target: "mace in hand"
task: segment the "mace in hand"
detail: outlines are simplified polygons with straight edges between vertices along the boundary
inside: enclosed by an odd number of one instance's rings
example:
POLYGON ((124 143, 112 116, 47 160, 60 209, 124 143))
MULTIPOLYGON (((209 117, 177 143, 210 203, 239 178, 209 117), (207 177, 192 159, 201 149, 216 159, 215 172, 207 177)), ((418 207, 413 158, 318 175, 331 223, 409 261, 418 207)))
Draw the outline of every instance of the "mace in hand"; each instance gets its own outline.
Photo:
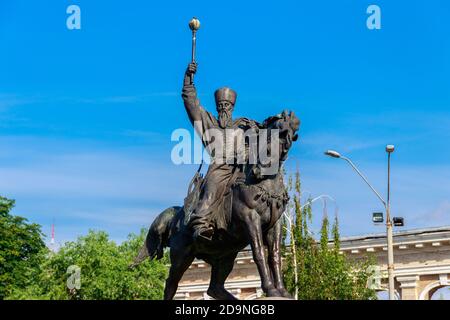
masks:
MULTIPOLYGON (((200 27, 200 21, 196 18, 195 17, 191 19, 189 23, 189 27, 192 31, 192 60, 191 58, 192 63, 195 63, 195 58, 196 40, 196 33, 197 31, 200 27)), ((193 74, 191 74, 191 83, 193 83, 193 74)))

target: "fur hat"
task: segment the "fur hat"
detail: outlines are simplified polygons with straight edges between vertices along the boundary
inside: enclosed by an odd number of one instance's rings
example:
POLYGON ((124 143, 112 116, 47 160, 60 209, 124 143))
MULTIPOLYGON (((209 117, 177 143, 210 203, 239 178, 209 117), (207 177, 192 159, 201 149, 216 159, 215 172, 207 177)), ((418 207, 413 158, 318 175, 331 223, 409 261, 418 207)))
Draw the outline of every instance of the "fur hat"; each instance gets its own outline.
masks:
POLYGON ((234 105, 236 100, 237 96, 236 92, 230 88, 226 87, 223 87, 215 91, 215 98, 216 104, 217 102, 225 100, 230 102, 230 103, 234 105))

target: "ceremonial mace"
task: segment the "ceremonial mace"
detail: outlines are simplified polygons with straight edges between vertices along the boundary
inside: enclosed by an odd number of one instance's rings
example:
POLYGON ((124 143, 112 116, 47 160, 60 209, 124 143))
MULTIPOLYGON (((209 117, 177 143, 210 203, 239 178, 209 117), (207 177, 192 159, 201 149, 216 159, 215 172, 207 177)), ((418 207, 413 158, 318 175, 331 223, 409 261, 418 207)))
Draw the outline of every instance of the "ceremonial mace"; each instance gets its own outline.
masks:
MULTIPOLYGON (((197 31, 200 27, 200 22, 197 18, 193 17, 190 21, 189 23, 189 27, 192 31, 192 63, 195 63, 195 58, 196 40, 196 33, 197 31)), ((191 83, 193 83, 193 79, 194 75, 192 74, 191 74, 191 83)))

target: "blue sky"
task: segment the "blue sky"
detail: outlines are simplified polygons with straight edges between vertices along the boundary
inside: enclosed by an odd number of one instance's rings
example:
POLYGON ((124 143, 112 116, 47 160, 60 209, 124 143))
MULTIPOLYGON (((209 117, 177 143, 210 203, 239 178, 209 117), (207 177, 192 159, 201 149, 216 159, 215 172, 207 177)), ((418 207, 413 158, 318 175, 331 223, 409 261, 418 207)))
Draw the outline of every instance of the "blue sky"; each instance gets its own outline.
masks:
MULTIPOLYGON (((196 83, 203 106, 214 111, 213 91, 226 84, 239 92, 234 114, 261 120, 284 109, 294 110, 302 120, 300 139, 292 150, 287 165, 290 170, 300 167, 304 190, 313 195, 328 194, 337 200, 342 235, 352 235, 384 231, 371 223, 371 213, 383 209, 377 199, 345 162, 324 157, 323 150, 335 149, 349 156, 384 196, 386 189, 386 143, 397 145, 392 160, 392 214, 405 217, 407 228, 450 225, 450 30, 448 1, 429 0, 425 1, 260 1, 256 2, 170 1, 44 1, 34 2, 17 0, 0 2, 0 194, 17 200, 14 212, 41 224, 48 235, 54 218, 58 241, 71 240, 93 228, 108 231, 113 239, 122 240, 130 233, 150 224, 155 215, 168 206, 181 204, 189 181, 196 169, 195 165, 176 166, 170 161, 171 133, 178 128, 190 128, 180 95, 183 74, 190 57, 190 31, 186 24, 193 15, 200 18, 202 25, 198 35, 197 58, 199 65, 196 83), (81 30, 68 30, 66 9, 71 3, 81 7, 81 30), (366 9, 371 3, 381 7, 381 30, 368 30, 366 9)), ((316 221, 320 220, 321 206, 316 204, 316 221)))

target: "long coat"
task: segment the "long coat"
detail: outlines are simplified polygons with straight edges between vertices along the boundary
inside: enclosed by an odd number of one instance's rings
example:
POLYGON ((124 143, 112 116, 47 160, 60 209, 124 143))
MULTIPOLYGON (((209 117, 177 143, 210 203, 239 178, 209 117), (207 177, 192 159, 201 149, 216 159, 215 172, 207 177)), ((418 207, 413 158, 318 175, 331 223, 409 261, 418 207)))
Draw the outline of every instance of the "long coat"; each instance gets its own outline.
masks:
POLYGON ((224 129, 220 127, 217 119, 213 115, 200 105, 194 85, 183 85, 182 97, 190 120, 211 158, 211 163, 200 189, 199 201, 190 219, 189 224, 193 226, 200 224, 213 226, 219 229, 225 229, 228 218, 228 206, 224 206, 224 200, 229 193, 231 186, 242 171, 242 166, 247 159, 248 153, 248 148, 246 147, 245 136, 248 129, 258 130, 261 126, 258 122, 244 118, 238 118, 233 120, 232 128, 224 129), (217 137, 224 137, 219 142, 217 137))

